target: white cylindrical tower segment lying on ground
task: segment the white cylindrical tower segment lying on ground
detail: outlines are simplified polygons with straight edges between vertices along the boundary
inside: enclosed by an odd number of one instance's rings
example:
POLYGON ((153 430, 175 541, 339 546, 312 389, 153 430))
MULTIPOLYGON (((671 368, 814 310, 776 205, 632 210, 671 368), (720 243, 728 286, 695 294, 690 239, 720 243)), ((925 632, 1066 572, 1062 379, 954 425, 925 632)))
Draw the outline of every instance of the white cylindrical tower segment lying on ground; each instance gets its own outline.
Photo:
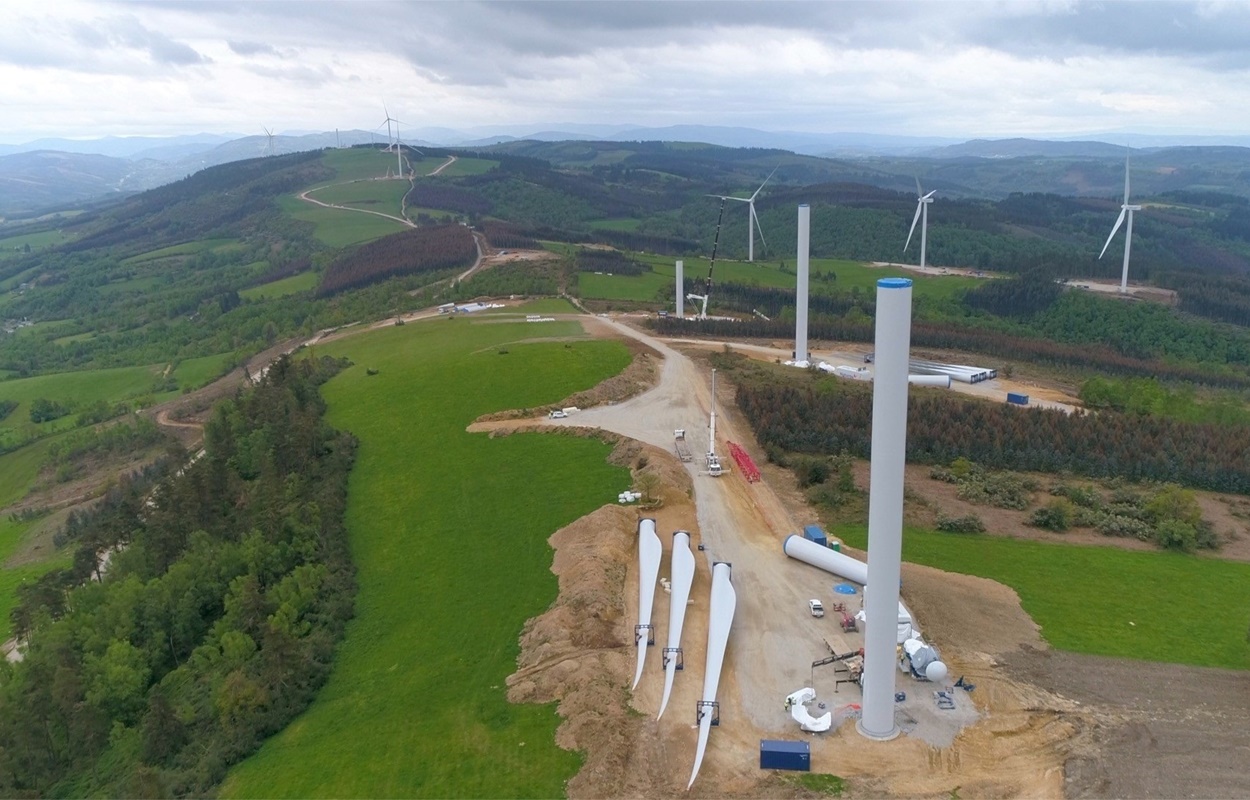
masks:
POLYGON ((796 534, 792 534, 783 541, 783 552, 788 556, 864 586, 868 580, 868 565, 861 561, 808 540, 796 534))
POLYGON ((868 738, 892 739, 900 733, 894 722, 894 689, 897 618, 901 564, 902 528, 912 289, 912 281, 901 277, 878 280, 875 329, 875 360, 870 473, 868 579, 865 595, 866 618, 863 711, 856 728, 868 738))
POLYGON ((636 688, 641 677, 648 647, 654 640, 651 622, 655 589, 662 555, 662 545, 656 533, 655 519, 645 518, 639 521, 639 622, 635 630, 637 653, 636 672, 632 688, 636 688))
POLYGON ((684 530, 673 534, 671 562, 671 584, 669 621, 666 646, 664 654, 665 681, 661 704, 657 718, 662 717, 670 697, 681 652, 681 640, 687 606, 695 570, 695 559, 690 548, 690 534, 684 530))
POLYGON ((731 581, 731 565, 724 562, 713 563, 707 650, 702 698, 698 708, 698 736, 696 756, 688 787, 692 786, 697 776, 704 758, 710 730, 714 717, 714 707, 729 634, 736 608, 736 593, 731 581))
POLYGON ((684 265, 682 260, 677 260, 675 266, 676 299, 675 314, 678 319, 684 318, 684 305, 685 301, 684 290, 684 275, 683 273, 684 265))
POLYGON ((796 296, 796 334, 794 360, 801 364, 809 361, 808 344, 808 300, 810 261, 809 257, 810 247, 810 206, 802 203, 798 208, 797 273, 796 296))

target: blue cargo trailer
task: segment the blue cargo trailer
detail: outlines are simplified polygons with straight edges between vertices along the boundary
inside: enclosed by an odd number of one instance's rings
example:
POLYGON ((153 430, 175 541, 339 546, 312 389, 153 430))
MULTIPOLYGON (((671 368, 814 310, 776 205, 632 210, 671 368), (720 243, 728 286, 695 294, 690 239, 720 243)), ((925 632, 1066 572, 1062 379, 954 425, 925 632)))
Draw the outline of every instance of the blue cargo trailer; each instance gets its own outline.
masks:
POLYGON ((1024 394, 1009 392, 1007 395, 1007 402, 1011 404, 1024 405, 1028 405, 1029 401, 1029 396, 1024 394))
POLYGON ((810 771, 810 743, 805 741, 769 740, 760 740, 760 769, 781 769, 799 771, 810 771))
POLYGON ((805 538, 824 547, 828 546, 827 536, 818 525, 808 525, 804 527, 803 534, 805 538))

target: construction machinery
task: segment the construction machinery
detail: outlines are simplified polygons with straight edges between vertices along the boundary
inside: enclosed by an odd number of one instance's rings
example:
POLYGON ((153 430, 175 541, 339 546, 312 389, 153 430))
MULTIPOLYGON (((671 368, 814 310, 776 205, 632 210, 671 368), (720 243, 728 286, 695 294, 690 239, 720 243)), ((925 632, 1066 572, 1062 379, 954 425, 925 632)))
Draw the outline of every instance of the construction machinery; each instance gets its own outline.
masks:
POLYGON ((726 199, 722 196, 719 214, 714 236, 714 242, 710 261, 708 274, 704 282, 704 289, 702 295, 687 293, 686 300, 701 301, 701 306, 697 306, 698 310, 697 319, 706 319, 708 302, 712 286, 712 278, 718 247, 719 239, 726 199))

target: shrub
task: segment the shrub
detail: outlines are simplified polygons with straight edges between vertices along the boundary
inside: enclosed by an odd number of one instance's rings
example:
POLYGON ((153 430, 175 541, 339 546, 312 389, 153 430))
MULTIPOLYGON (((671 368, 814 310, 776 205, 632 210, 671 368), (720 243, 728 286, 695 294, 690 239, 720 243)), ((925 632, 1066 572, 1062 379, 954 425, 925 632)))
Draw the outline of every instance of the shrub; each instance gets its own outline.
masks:
POLYGON ((1178 550, 1185 552, 1192 552, 1198 547, 1198 539, 1196 527, 1179 519, 1165 519, 1154 528, 1154 539, 1161 547, 1178 550))
POLYGON ((1072 515, 1072 506, 1067 500, 1059 498, 1036 510, 1030 518, 1030 524, 1043 529, 1058 532, 1063 532, 1068 530, 1071 524, 1072 515))
POLYGON ((1073 486, 1062 482, 1051 487, 1050 494, 1067 499, 1078 506, 1089 508, 1098 508, 1102 503, 1101 496, 1097 490, 1092 487, 1084 486, 1073 486))
POLYGON ((949 517, 939 514, 935 526, 939 531, 957 533, 978 533, 985 532, 986 528, 979 516, 971 514, 960 517, 949 517))

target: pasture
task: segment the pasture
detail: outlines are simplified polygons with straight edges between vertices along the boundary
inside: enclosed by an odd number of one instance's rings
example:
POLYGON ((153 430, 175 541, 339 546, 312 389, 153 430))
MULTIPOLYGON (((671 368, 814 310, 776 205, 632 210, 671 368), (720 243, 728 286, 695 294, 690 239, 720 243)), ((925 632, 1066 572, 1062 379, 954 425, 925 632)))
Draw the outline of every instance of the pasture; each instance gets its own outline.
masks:
POLYGON ((4 508, 26 496, 35 482, 41 468, 47 459, 50 445, 56 437, 47 437, 14 451, 0 455, 0 508, 4 508))
POLYGON ((318 206, 305 202, 294 196, 286 196, 279 199, 278 204, 283 211, 295 219, 314 223, 316 227, 315 237, 326 245, 333 247, 344 247, 373 240, 408 229, 402 222, 375 215, 318 206))
MULTIPOLYGON (((979 283, 977 279, 960 276, 930 276, 870 267, 862 263, 837 259, 812 259, 810 263, 811 274, 810 291, 813 295, 857 289, 872 293, 879 278, 901 275, 912 278, 915 297, 945 300, 979 283)), ((635 259, 651 266, 651 272, 636 276, 596 274, 592 272, 579 272, 578 279, 579 292, 584 299, 651 301, 659 299, 670 301, 675 281, 675 258, 633 253, 635 259)), ((793 290, 796 284, 793 259, 784 259, 785 272, 777 261, 746 262, 718 260, 713 271, 714 283, 730 282, 793 290)), ((702 281, 708 274, 709 260, 701 258, 684 258, 684 276, 688 286, 694 281, 702 281)), ((715 307, 715 288, 710 306, 715 307)))
POLYGON ((435 177, 459 177, 483 174, 498 166, 498 161, 476 158, 466 158, 462 157, 441 172, 435 177))
POLYGON ((308 196, 325 203, 366 209, 399 216, 402 198, 409 190, 409 183, 405 180, 361 180, 353 182, 332 185, 309 192, 308 196))
POLYGON ((16 604, 17 587, 27 580, 34 580, 53 568, 69 566, 71 555, 68 551, 55 554, 51 558, 34 563, 8 564, 10 559, 28 533, 37 526, 46 524, 47 520, 39 519, 19 522, 5 518, 0 520, 0 642, 6 642, 11 636, 12 628, 10 616, 16 604))
POLYGON ((274 298, 311 290, 316 287, 319 277, 318 273, 310 271, 305 272, 239 291, 240 297, 247 300, 260 300, 274 298))
POLYGON ((29 419, 30 403, 39 397, 59 402, 73 408, 102 400, 114 403, 149 393, 163 366, 138 366, 49 374, 0 382, 0 400, 15 400, 20 404, 6 419, 0 422, 0 434, 29 426, 40 432, 58 430, 74 425, 74 414, 53 421, 34 425, 29 419))
POLYGON ((122 265, 129 266, 155 260, 177 256, 193 255, 207 251, 225 251, 242 249, 242 245, 236 239, 222 238, 220 239, 203 239, 165 247, 132 256, 121 261, 122 265))
MULTIPOLYGON (((1250 645, 1247 641, 1247 628, 1250 623, 1250 565, 1170 552, 1125 551, 1112 547, 1054 544, 983 535, 953 534, 906 527, 903 539, 904 560, 996 580, 1017 590, 1023 608, 1041 628, 1042 635, 1055 648, 1091 654, 1235 669, 1250 669, 1250 645)), ((866 548, 867 526, 837 526, 833 532, 853 547, 866 548)))
MULTIPOLYGON (((557 594, 547 536, 614 497, 629 482, 629 471, 606 463, 609 446, 594 440, 558 435, 524 434, 494 439, 464 430, 482 412, 554 402, 620 371, 630 359, 622 344, 602 341, 524 343, 536 334, 532 324, 439 319, 379 330, 315 348, 318 355, 348 356, 355 364, 323 387, 332 425, 352 431, 361 442, 349 489, 348 524, 359 586, 355 615, 338 650, 332 675, 311 708, 230 774, 220 791, 222 797, 561 797, 565 782, 579 767, 580 757, 553 745, 558 719, 552 706, 512 706, 506 699, 505 679, 514 669, 522 623, 545 609, 557 594)), ((541 336, 581 335, 578 323, 544 324, 541 336)))
POLYGON ((32 252, 61 243, 67 238, 61 230, 49 230, 39 232, 0 238, 0 259, 21 255, 25 253, 28 246, 32 252))

